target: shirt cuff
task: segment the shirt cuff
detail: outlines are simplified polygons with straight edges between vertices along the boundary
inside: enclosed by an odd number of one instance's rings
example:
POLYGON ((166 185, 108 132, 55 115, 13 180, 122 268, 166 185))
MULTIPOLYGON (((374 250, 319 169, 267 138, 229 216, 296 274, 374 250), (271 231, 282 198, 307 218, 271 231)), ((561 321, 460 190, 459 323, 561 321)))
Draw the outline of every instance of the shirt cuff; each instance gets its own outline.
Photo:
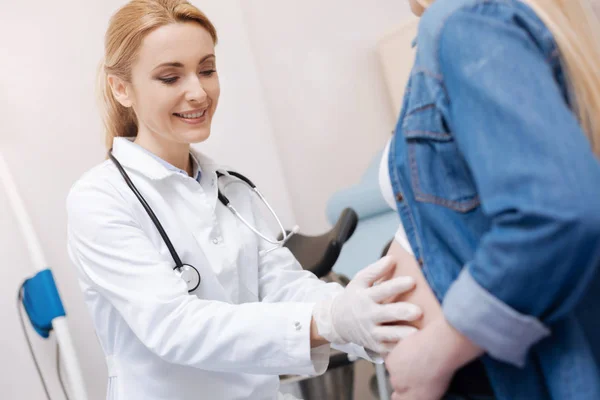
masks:
POLYGON ((311 348, 310 337, 310 332, 312 316, 314 304, 310 303, 297 303, 295 312, 290 313, 290 317, 285 334, 288 354, 292 359, 299 361, 298 365, 298 369, 294 374, 305 376, 315 376, 323 374, 326 370, 329 364, 330 346, 326 345, 320 346, 315 348, 311 348))
POLYGON ((456 281, 452 284, 443 301, 443 313, 450 324, 487 352, 492 358, 520 367, 524 367, 527 354, 531 346, 550 334, 550 330, 536 318, 531 316, 522 314, 512 308, 495 297, 476 282, 469 272, 468 268, 464 268, 456 281))

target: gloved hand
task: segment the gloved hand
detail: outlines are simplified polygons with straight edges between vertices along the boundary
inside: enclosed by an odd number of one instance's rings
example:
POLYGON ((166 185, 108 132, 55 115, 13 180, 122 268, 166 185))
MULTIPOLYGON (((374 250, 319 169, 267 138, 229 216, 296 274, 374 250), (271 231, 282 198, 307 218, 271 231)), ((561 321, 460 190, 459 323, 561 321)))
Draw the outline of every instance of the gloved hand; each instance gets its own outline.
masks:
POLYGON ((313 316, 319 335, 331 343, 336 344, 354 343, 372 351, 382 354, 390 352, 398 341, 418 330, 412 326, 392 325, 382 325, 386 323, 401 321, 414 321, 422 315, 421 309, 414 304, 401 302, 396 303, 382 304, 385 300, 413 289, 415 284, 414 278, 406 276, 397 277, 378 284, 374 283, 391 275, 396 265, 395 261, 392 257, 386 256, 357 273, 354 279, 346 286, 345 290, 336 296, 316 304, 313 310, 313 316))

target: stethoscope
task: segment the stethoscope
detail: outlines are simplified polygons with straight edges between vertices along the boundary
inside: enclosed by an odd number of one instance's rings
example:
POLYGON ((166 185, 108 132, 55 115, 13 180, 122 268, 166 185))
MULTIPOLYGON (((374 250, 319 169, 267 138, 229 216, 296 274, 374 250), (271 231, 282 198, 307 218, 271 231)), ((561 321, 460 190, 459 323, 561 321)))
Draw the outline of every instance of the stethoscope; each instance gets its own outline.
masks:
MULTIPOLYGON (((291 236, 298 232, 298 226, 295 226, 290 233, 286 232, 280 220, 266 199, 252 182, 247 178, 241 174, 233 171, 224 171, 227 173, 217 172, 217 180, 218 200, 225 206, 245 225, 253 232, 265 241, 275 245, 272 249, 263 250, 259 253, 263 255, 284 246, 291 236), (232 176, 244 183, 254 192, 268 209, 276 221, 279 226, 282 239, 271 239, 261 233, 247 221, 240 214, 231 204, 230 200, 221 192, 218 186, 218 179, 223 176, 232 176)), ((188 293, 191 293, 199 287, 201 280, 201 276, 198 270, 193 265, 183 263, 159 220, 151 208, 136 187, 120 163, 114 156, 111 149, 107 154, 116 167, 129 187, 136 196, 148 214, 166 245, 175 263, 175 267, 173 268, 186 283, 188 288, 188 293)))

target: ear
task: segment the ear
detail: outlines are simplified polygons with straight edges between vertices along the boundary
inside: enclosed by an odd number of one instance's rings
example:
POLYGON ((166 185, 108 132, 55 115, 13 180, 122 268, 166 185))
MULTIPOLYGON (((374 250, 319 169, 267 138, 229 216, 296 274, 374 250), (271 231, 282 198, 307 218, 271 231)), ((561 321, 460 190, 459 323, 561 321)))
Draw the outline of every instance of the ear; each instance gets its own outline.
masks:
POLYGON ((132 91, 129 84, 120 78, 113 75, 108 75, 108 82, 114 97, 121 105, 127 108, 131 107, 133 103, 132 91))

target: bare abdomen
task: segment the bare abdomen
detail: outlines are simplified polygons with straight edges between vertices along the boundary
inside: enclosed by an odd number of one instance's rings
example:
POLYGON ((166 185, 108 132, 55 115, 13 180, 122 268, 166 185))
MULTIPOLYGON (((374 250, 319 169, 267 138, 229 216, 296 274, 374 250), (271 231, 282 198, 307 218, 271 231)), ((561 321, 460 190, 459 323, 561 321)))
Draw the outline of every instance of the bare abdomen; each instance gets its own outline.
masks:
POLYGON ((415 304, 421 308, 423 312, 423 318, 409 324, 420 329, 427 325, 431 321, 441 316, 442 312, 440 304, 434 294, 425 278, 417 261, 414 256, 409 253, 397 242, 393 241, 391 246, 387 254, 393 256, 398 262, 393 276, 410 276, 414 278, 416 282, 416 289, 393 299, 395 302, 400 301, 409 302, 415 304))

